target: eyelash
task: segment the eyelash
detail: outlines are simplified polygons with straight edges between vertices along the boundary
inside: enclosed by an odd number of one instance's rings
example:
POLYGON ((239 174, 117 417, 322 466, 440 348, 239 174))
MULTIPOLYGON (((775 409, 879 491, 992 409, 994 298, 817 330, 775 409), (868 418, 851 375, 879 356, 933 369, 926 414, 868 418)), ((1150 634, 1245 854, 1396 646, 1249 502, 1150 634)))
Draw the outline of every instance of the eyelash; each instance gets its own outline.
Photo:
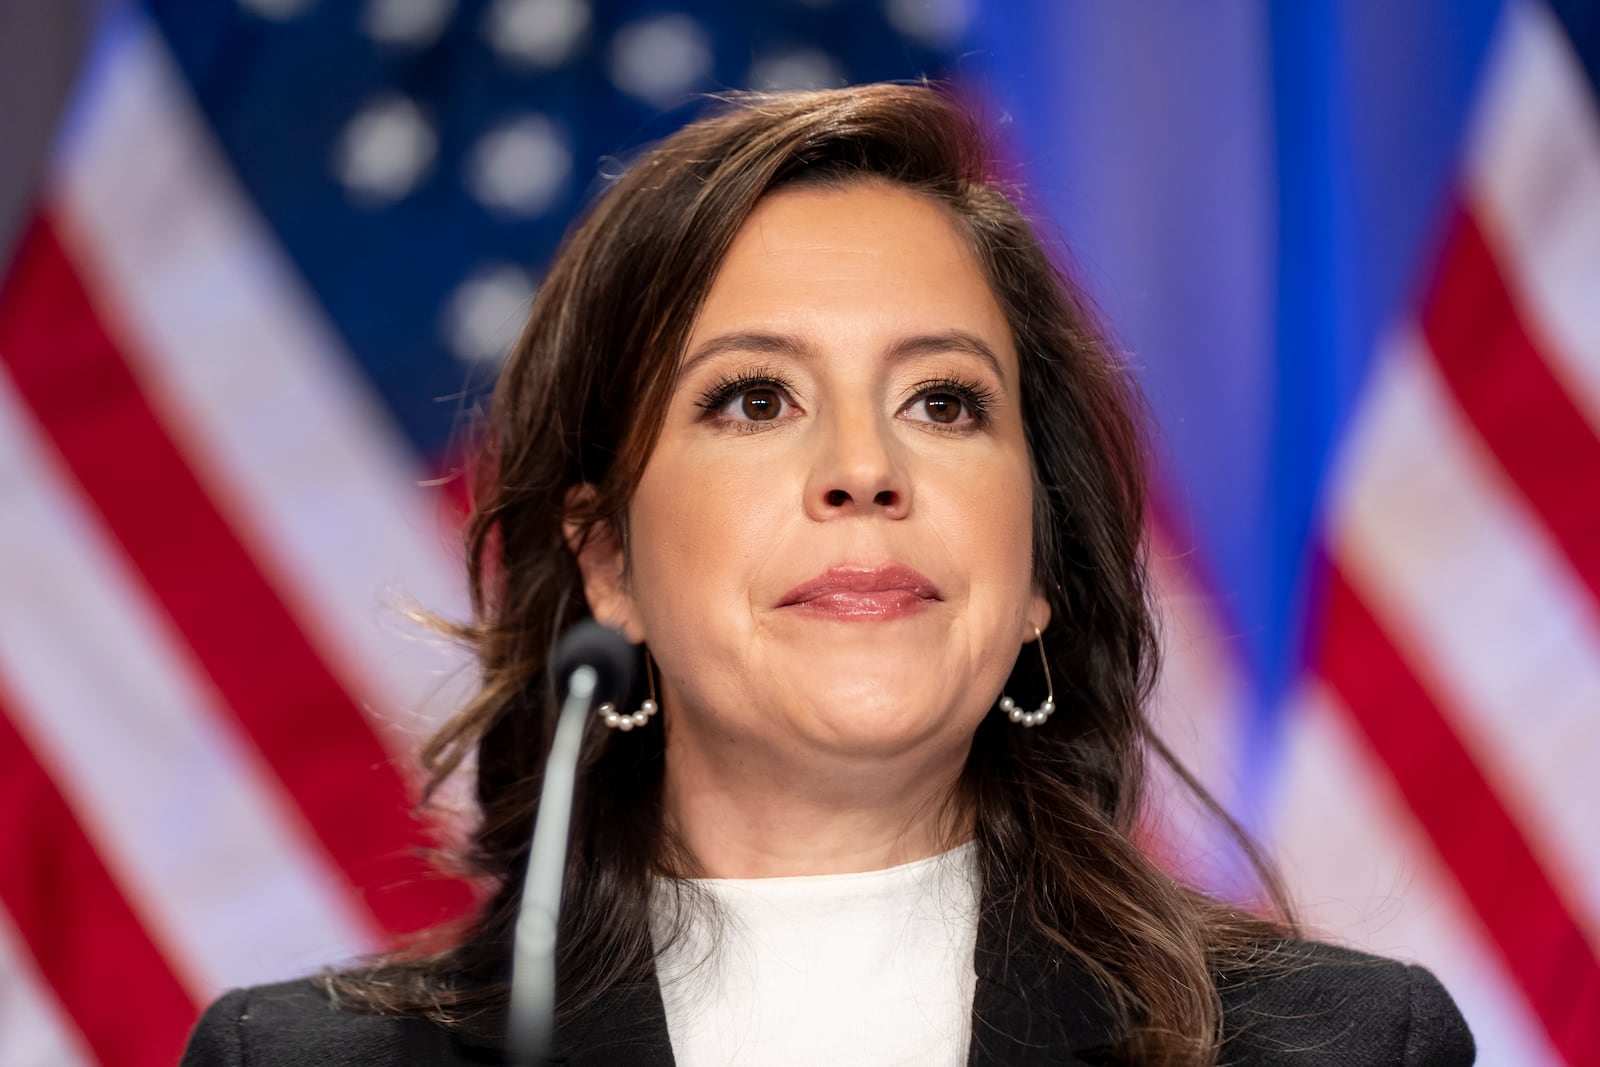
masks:
POLYGON ((696 404, 706 412, 708 417, 717 414, 730 400, 744 393, 760 388, 770 389, 783 394, 785 398, 791 397, 794 390, 791 384, 775 372, 765 369, 758 369, 750 372, 729 376, 718 380, 705 391, 696 404))
MULTIPOLYGON (((951 395, 960 400, 971 417, 972 425, 984 429, 990 425, 996 393, 977 381, 950 377, 920 381, 903 408, 935 395, 951 395)), ((723 378, 712 384, 696 402, 710 419, 723 409, 732 399, 754 389, 769 389, 780 393, 790 402, 794 390, 790 383, 774 371, 759 369, 723 378)), ((927 425, 940 433, 961 433, 966 427, 928 421, 927 425)), ((749 425, 760 427, 759 423, 749 425)))
MULTIPOLYGON (((907 406, 935 395, 951 395, 960 400, 977 428, 987 428, 992 420, 992 409, 996 399, 996 392, 975 380, 946 377, 937 379, 926 380, 917 384, 915 391, 907 406)), ((962 426, 934 423, 927 424, 940 432, 962 433, 962 426)))

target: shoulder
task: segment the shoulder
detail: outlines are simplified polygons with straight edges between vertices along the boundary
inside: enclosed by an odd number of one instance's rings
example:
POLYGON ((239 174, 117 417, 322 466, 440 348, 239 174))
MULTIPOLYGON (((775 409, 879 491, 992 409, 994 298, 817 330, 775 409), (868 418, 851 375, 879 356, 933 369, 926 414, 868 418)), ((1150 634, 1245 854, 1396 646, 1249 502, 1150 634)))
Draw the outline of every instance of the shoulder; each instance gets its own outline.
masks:
POLYGON ((1449 1067, 1471 1064, 1476 1056, 1471 1033, 1452 999, 1435 977, 1424 968, 1319 942, 1289 941, 1276 945, 1268 956, 1218 980, 1224 1008, 1225 1046, 1221 1062, 1232 1066, 1288 1062, 1307 1067, 1381 1062, 1426 1067, 1449 1067))
POLYGON ((233 990, 209 1006, 192 1033, 180 1067, 293 1067, 314 1064, 388 1065, 392 1064, 449 1065, 489 1062, 444 1028, 425 1020, 356 1013, 339 1008, 318 981, 305 980, 233 990))

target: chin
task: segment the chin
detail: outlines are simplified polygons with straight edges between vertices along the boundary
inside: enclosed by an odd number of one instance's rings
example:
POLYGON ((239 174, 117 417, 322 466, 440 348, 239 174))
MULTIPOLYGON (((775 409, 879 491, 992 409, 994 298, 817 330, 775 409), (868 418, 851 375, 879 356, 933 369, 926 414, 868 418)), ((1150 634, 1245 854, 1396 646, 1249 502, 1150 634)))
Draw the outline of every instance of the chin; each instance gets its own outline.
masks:
POLYGON ((944 734, 969 738, 977 726, 971 712, 951 704, 953 692, 929 693, 925 685, 899 686, 863 678, 855 684, 811 686, 805 706, 796 710, 800 728, 823 744, 847 755, 888 755, 919 746, 944 734))
POLYGON ((791 644, 764 662, 764 672, 782 692, 791 696, 786 716, 794 729, 824 746, 844 751, 893 753, 943 735, 971 737, 983 712, 973 708, 974 681, 964 664, 949 664, 941 653, 942 643, 926 639, 884 640, 885 634, 849 633, 850 627, 840 627, 844 638, 791 644))

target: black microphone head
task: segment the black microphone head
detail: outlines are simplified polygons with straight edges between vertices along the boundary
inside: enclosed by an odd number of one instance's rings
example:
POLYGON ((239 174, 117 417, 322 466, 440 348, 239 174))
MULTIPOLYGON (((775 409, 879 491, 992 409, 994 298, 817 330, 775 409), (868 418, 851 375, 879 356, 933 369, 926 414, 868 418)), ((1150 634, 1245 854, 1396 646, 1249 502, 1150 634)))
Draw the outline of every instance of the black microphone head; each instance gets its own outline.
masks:
POLYGON ((551 677, 558 693, 565 698, 572 673, 582 666, 590 666, 597 672, 598 680, 593 700, 595 704, 607 702, 617 704, 626 700, 632 686, 635 658, 634 648, 621 633, 592 619, 581 622, 568 631, 556 648, 551 677))

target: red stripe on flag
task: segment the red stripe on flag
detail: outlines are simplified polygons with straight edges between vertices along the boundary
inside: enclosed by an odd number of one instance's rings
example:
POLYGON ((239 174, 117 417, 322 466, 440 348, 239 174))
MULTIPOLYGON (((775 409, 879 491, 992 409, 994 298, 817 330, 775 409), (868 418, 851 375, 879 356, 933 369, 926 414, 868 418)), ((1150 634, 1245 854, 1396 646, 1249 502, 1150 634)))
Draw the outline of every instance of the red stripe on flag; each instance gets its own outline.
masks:
POLYGON ((1341 698, 1378 757, 1386 764, 1406 801, 1452 871, 1501 954, 1506 971, 1520 987, 1568 1064, 1600 1063, 1600 965, 1567 907, 1488 781, 1439 708, 1342 574, 1335 570, 1330 576, 1318 661, 1321 675, 1341 698))
POLYGON ((1518 311, 1517 304, 1474 217, 1458 211, 1425 311, 1423 324, 1429 347, 1456 402, 1588 586, 1600 595, 1600 440, 1544 358, 1518 311))
POLYGON ((127 903, 58 790, 14 726, 4 692, 0 690, 0 846, 7 857, 0 865, 0 896, 42 974, 101 1063, 168 1067, 176 1061, 198 1011, 127 903))
POLYGON ((46 218, 38 218, 21 244, 7 289, 0 297, 0 353, 19 390, 152 592, 178 628, 222 697, 304 813, 313 833, 362 894, 381 927, 391 931, 415 931, 459 914, 470 900, 465 885, 437 874, 420 855, 425 839, 410 811, 406 786, 359 707, 342 688, 211 501, 146 398, 46 218))

